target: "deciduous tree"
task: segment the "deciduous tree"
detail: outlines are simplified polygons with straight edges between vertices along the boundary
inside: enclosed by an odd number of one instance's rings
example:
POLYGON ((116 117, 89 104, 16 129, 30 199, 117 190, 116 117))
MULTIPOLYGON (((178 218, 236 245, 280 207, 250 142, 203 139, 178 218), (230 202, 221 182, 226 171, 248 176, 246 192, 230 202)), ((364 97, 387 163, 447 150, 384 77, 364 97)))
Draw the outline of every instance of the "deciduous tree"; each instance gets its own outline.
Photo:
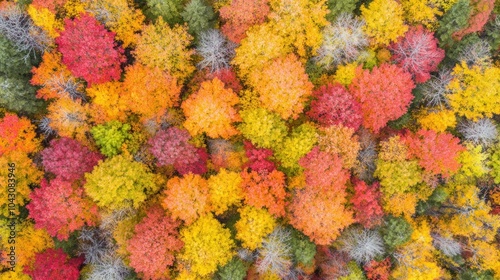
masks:
POLYGON ((65 280, 63 279, 72 280, 77 280, 80 276, 80 272, 79 268, 83 261, 82 257, 69 259, 71 258, 61 249, 54 249, 50 248, 35 255, 35 259, 32 267, 26 265, 23 271, 34 279, 44 279, 65 280))
POLYGON ((241 186, 246 204, 258 208, 266 208, 270 213, 276 217, 281 217, 285 215, 285 200, 286 196, 285 185, 285 175, 281 172, 277 170, 274 170, 268 173, 265 171, 259 172, 246 170, 241 173, 242 182, 241 186))
POLYGON ((228 5, 224 6, 219 10, 221 19, 225 22, 221 28, 222 32, 231 40, 236 43, 240 43, 241 40, 246 37, 246 32, 251 26, 263 23, 270 9, 268 5, 269 0, 254 0, 250 1, 238 0, 234 0, 228 5))
POLYGON ((364 29, 365 33, 373 39, 373 43, 377 45, 387 45, 392 42, 396 41, 396 39, 404 34, 408 30, 408 26, 404 22, 403 9, 400 3, 393 0, 376 0, 371 2, 368 6, 364 5, 360 7, 361 14, 366 23, 364 29))
POLYGON ((35 127, 27 117, 18 117, 16 114, 6 113, 0 122, 0 156, 14 151, 30 154, 36 152, 40 149, 40 140, 36 138, 35 127))

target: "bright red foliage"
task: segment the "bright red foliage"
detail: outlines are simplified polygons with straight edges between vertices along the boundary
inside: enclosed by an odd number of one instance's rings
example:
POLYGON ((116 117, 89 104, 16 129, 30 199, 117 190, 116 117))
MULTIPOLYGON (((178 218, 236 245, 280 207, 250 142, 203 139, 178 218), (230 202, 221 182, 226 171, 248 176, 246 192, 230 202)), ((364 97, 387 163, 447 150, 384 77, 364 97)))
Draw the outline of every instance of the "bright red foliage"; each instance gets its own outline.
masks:
POLYGON ((102 155, 96 152, 93 152, 85 146, 81 144, 76 140, 64 137, 59 139, 54 139, 50 142, 50 146, 41 152, 43 165, 46 171, 51 172, 62 179, 71 182, 83 177, 82 176, 87 172, 91 172, 93 168, 97 164, 99 160, 103 159, 102 155))
POLYGON ((391 264, 390 259, 389 257, 379 262, 372 260, 367 264, 363 267, 366 273, 367 278, 370 280, 388 280, 390 276, 390 272, 391 264))
POLYGON ((285 185, 285 175, 281 172, 277 170, 274 170, 269 173, 266 171, 259 172, 247 170, 241 173, 242 180, 242 188, 246 204, 259 208, 266 207, 270 213, 278 217, 281 217, 285 215, 285 200, 286 196, 285 185))
POLYGON ((370 228, 374 226, 379 225, 384 214, 383 210, 380 204, 380 200, 381 194, 379 190, 380 186, 378 182, 376 182, 371 185, 367 185, 364 181, 360 180, 355 180, 354 185, 354 195, 351 200, 351 202, 355 211, 355 216, 356 220, 360 223, 366 228, 370 228))
POLYGON ((178 163, 174 164, 176 171, 183 175, 190 173, 197 174, 201 175, 202 174, 206 173, 208 170, 207 165, 207 161, 209 157, 209 155, 206 150, 205 148, 198 148, 196 152, 197 157, 196 161, 190 164, 183 162, 178 163))
POLYGON ((311 110, 306 113, 312 119, 325 126, 336 125, 342 124, 343 126, 350 127, 357 131, 362 122, 362 115, 361 106, 343 86, 339 84, 333 85, 329 84, 322 86, 313 92, 314 99, 311 103, 311 110))
POLYGON ((74 76, 82 78, 86 80, 90 86, 96 83, 102 83, 119 79, 122 71, 120 64, 125 62, 124 50, 114 42, 115 33, 107 31, 104 26, 93 17, 87 14, 83 14, 73 20, 65 19, 65 24, 64 29, 56 40, 58 46, 58 50, 63 54, 62 61, 68 68, 74 76))
POLYGON ((389 49, 393 54, 391 59, 402 68, 412 74, 415 79, 416 83, 423 83, 430 79, 430 72, 436 71, 439 64, 445 56, 445 52, 438 47, 438 40, 433 35, 434 33, 426 30, 420 25, 416 27, 411 27, 409 31, 406 32, 404 37, 400 37, 398 41, 390 45, 389 49))
POLYGON ((273 156, 273 151, 269 149, 261 149, 257 148, 249 141, 244 141, 245 153, 248 159, 248 161, 244 167, 248 167, 252 170, 258 172, 270 172, 276 169, 276 164, 268 159, 273 156))
POLYGON ((236 74, 232 68, 227 68, 219 70, 213 73, 209 73, 207 76, 207 79, 210 80, 214 78, 217 78, 224 83, 224 86, 231 89, 236 93, 238 93, 242 88, 242 86, 236 75, 236 74))
POLYGON ((388 121, 395 120, 407 112, 408 107, 413 99, 412 90, 415 86, 411 78, 411 75, 398 66, 385 63, 378 67, 374 67, 371 72, 369 70, 365 70, 356 76, 349 87, 350 91, 361 105, 363 116, 363 126, 377 133, 386 125, 388 121))
POLYGON ((60 240, 67 240, 71 232, 78 230, 86 225, 91 226, 95 225, 98 218, 98 207, 89 199, 85 197, 84 190, 81 186, 74 186, 69 182, 65 181, 60 178, 57 178, 49 182, 43 178, 40 184, 40 188, 35 189, 30 195, 31 201, 26 207, 29 211, 29 217, 35 220, 35 228, 45 228, 51 236, 56 237, 60 240))
POLYGON ((342 169, 342 161, 338 156, 330 154, 326 152, 320 151, 319 147, 315 147, 306 155, 299 160, 299 164, 305 169, 304 172, 307 188, 317 190, 315 191, 328 190, 345 190, 345 185, 349 177, 349 173, 342 169))
POLYGON ((421 129, 417 133, 409 134, 405 137, 405 141, 409 148, 409 151, 412 157, 419 159, 419 165, 431 174, 435 175, 440 174, 445 178, 446 178, 455 173, 460 168, 460 164, 458 160, 460 153, 465 150, 464 146, 460 145, 460 139, 455 137, 449 133, 438 133, 432 130, 421 129))
POLYGON ((221 28, 222 32, 232 41, 239 44, 241 40, 246 37, 245 31, 253 25, 259 24, 264 22, 266 17, 270 10, 268 4, 269 0, 233 0, 230 5, 222 7, 219 11, 221 19, 226 22, 221 28))
POLYGON ((184 244, 179 238, 178 229, 180 222, 166 215, 164 210, 159 206, 153 206, 148 210, 147 215, 142 221, 135 226, 133 236, 128 242, 127 250, 130 252, 130 266, 134 268, 137 273, 142 273, 144 279, 167 279, 169 275, 167 267, 172 266, 175 258, 174 254, 180 250, 184 244))
POLYGON ((46 8, 55 14, 58 10, 58 9, 62 8, 67 1, 68 0, 33 0, 31 4, 37 8, 37 9, 46 8))
POLYGON ((60 248, 56 249, 49 248, 40 253, 36 253, 33 267, 25 266, 23 272, 32 277, 32 279, 43 280, 78 280, 80 275, 79 267, 84 261, 83 257, 70 259, 68 255, 60 248))

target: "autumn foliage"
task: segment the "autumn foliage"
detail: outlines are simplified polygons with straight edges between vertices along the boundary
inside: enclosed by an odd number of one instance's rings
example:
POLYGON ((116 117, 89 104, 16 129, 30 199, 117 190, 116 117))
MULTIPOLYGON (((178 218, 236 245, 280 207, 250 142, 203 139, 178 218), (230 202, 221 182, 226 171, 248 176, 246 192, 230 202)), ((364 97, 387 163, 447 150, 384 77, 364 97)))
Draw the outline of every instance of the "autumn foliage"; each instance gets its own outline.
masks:
POLYGON ((264 171, 260 172, 247 170, 241 173, 242 181, 242 188, 246 205, 247 204, 259 208, 265 207, 270 213, 277 217, 281 217, 285 215, 285 200, 286 196, 285 185, 285 175, 281 172, 277 170, 274 170, 270 172, 264 171))
POLYGON ((124 62, 123 49, 114 42, 114 33, 108 31, 93 17, 87 14, 85 14, 73 20, 66 19, 64 29, 56 40, 58 47, 58 51, 62 52, 62 61, 75 76, 85 79, 89 85, 94 84, 120 79, 121 69, 120 64, 124 62))
POLYGON ((239 43, 246 36, 245 31, 253 25, 263 23, 269 11, 268 0, 254 0, 250 1, 236 0, 235 1, 231 1, 229 5, 223 7, 219 10, 221 19, 226 22, 221 28, 222 32, 231 40, 236 43, 239 43))
POLYGON ((61 280, 65 279, 70 280, 77 280, 80 276, 79 268, 83 261, 82 257, 69 259, 71 258, 61 249, 54 249, 50 248, 35 255, 33 267, 26 266, 23 271, 34 279, 48 279, 61 280))

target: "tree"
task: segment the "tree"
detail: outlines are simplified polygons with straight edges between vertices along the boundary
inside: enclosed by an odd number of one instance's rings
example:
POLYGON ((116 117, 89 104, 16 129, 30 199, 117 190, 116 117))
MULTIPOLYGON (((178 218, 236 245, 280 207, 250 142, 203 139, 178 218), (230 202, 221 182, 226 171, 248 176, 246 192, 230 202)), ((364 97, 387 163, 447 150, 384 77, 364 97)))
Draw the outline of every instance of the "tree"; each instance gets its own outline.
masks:
POLYGON ((375 230, 363 229, 358 228, 354 227, 355 228, 350 228, 343 232, 336 242, 340 248, 340 251, 346 252, 353 260, 360 264, 365 264, 371 261, 377 256, 382 255, 385 251, 384 242, 379 232, 375 230))
POLYGON ((226 280, 244 280, 247 275, 247 268, 245 264, 240 258, 234 257, 233 259, 224 266, 218 269, 217 273, 215 277, 217 277, 217 279, 226 280))
MULTIPOLYGON (((234 52, 235 45, 226 39, 218 30, 214 29, 209 29, 200 33, 199 39, 198 46, 196 50, 204 59, 198 63, 198 68, 209 68, 211 73, 216 72, 223 71, 230 67, 230 61, 233 57, 235 53, 234 52)), ((217 77, 222 81, 226 84, 226 83, 222 77, 217 77)))
POLYGON ((0 156, 15 151, 30 154, 40 150, 40 139, 36 139, 35 127, 27 117, 19 117, 15 114, 10 113, 6 113, 0 122, 0 156))
MULTIPOLYGON (((322 32, 323 38, 323 42, 321 46, 318 50, 318 54, 314 59, 316 63, 328 70, 330 70, 343 63, 348 63, 357 59, 363 50, 368 44, 368 39, 363 30, 365 22, 356 18, 351 13, 343 13, 337 16, 334 22, 326 26, 322 32)), ((343 3, 339 1, 338 3, 343 3)))
POLYGON ((407 109, 414 97, 411 92, 415 86, 411 78, 411 75, 398 66, 384 63, 379 67, 374 67, 371 72, 366 69, 355 77, 349 88, 351 93, 361 105, 363 116, 363 126, 377 133, 385 126, 388 121, 397 119, 406 113, 407 109))
POLYGON ((438 24, 437 17, 442 16, 443 12, 441 6, 435 2, 428 0, 405 0, 401 2, 403 8, 405 20, 414 26, 422 25, 426 28, 430 30, 435 30, 438 24))
POLYGON ((284 0, 269 0, 271 11, 268 16, 270 27, 275 29, 278 35, 284 39, 286 45, 290 46, 295 53, 301 58, 306 59, 314 55, 321 44, 321 30, 328 22, 325 17, 329 13, 325 4, 326 0, 316 0, 312 1, 302 0, 291 2, 284 0))
POLYGON ((102 157, 99 153, 94 152, 74 139, 63 137, 63 138, 51 140, 50 147, 45 148, 41 153, 42 159, 42 163, 46 171, 54 173, 58 177, 66 181, 71 182, 82 178, 85 173, 91 172, 94 167, 102 157))
POLYGON ((136 272, 141 274, 144 278, 153 279, 161 279, 171 276, 167 268, 173 266, 175 258, 174 255, 181 250, 184 244, 179 238, 178 229, 180 222, 166 215, 164 210, 160 207, 156 205, 149 208, 146 215, 134 228, 134 233, 132 238, 128 240, 127 250, 130 252, 130 265, 136 272))
POLYGON ((181 239, 184 244, 179 259, 185 262, 193 274, 204 277, 216 271, 217 267, 221 267, 228 263, 233 258, 235 245, 231 237, 230 231, 222 226, 211 214, 199 218, 199 219, 189 226, 182 228, 180 232, 181 239))
POLYGON ((62 61, 75 76, 85 79, 89 85, 107 82, 113 80, 119 80, 121 73, 121 69, 120 64, 125 62, 125 58, 123 54, 123 49, 117 45, 114 41, 115 34, 106 30, 104 26, 98 22, 95 18, 87 14, 84 14, 74 20, 66 19, 64 29, 56 40, 58 47, 58 51, 62 52, 62 61))
POLYGON ((128 107, 127 100, 127 93, 124 91, 122 82, 112 81, 107 83, 92 85, 94 86, 86 88, 86 92, 91 99, 90 112, 92 114, 92 118, 96 124, 101 124, 115 120, 122 122, 126 121, 128 107))
POLYGON ((384 216, 384 212, 382 208, 380 198, 381 200, 380 184, 376 182, 370 185, 366 184, 364 181, 358 180, 354 180, 354 194, 351 200, 355 214, 355 219, 366 228, 372 228, 378 225, 382 222, 382 217, 384 216))
POLYGON ((413 230, 412 226, 405 219, 401 217, 394 217, 390 216, 386 218, 384 225, 381 230, 382 236, 386 245, 391 250, 406 243, 410 240, 413 230))
POLYGON ((146 66, 153 67, 157 67, 161 70, 167 72, 174 77, 181 83, 186 80, 196 68, 192 65, 192 55, 195 51, 187 49, 193 38, 187 31, 187 26, 177 25, 171 29, 166 22, 160 18, 155 23, 144 27, 138 41, 134 54, 138 61, 146 66))
POLYGON ((0 164, 7 167, 0 171, 0 186, 2 186, 0 198, 3 202, 0 202, 0 216, 9 217, 11 213, 18 215, 20 214, 18 206, 24 206, 29 199, 29 196, 31 192, 30 185, 34 184, 38 184, 43 175, 43 171, 42 173, 24 151, 12 151, 1 156, 0 157, 0 164), (13 202, 12 195, 12 175, 9 176, 12 170, 15 177, 15 198, 14 200, 16 205, 13 210, 12 203, 9 208, 9 204, 13 202), (9 166, 11 163, 15 164, 14 169, 9 166))
POLYGON ((172 26, 175 24, 180 24, 182 21, 181 12, 183 5, 183 0, 171 0, 167 1, 155 0, 146 0, 147 7, 144 11, 145 15, 149 18, 157 22, 161 20, 167 23, 172 26))
POLYGON ((96 202, 98 206, 113 209, 117 209, 127 207, 132 207, 136 209, 152 194, 159 190, 158 178, 148 170, 147 166, 141 163, 133 161, 123 155, 118 155, 100 162, 91 173, 85 173, 86 184, 84 185, 86 193, 96 202))
POLYGON ((427 172, 434 175, 441 174, 445 179, 457 172, 460 167, 458 160, 460 153, 465 150, 465 147, 459 144, 461 140, 448 133, 437 133, 431 130, 424 130, 420 129, 417 133, 409 135, 405 140, 412 158, 417 158, 420 166, 427 172))
POLYGON ((490 146, 496 141, 498 134, 495 122, 488 118, 482 118, 475 122, 468 120, 459 125, 458 129, 461 134, 465 140, 470 141, 476 145, 480 144, 486 147, 490 146))
POLYGON ((47 117, 50 122, 50 126, 59 136, 64 137, 73 138, 83 143, 88 143, 87 136, 85 135, 90 129, 88 122, 88 108, 87 104, 82 104, 82 100, 72 100, 66 97, 62 97, 57 99, 48 106, 48 112, 47 117))
POLYGON ((219 9, 220 17, 224 23, 221 28, 222 32, 232 41, 239 44, 246 36, 246 31, 252 26, 260 24, 264 22, 266 17, 270 10, 268 4, 269 0, 256 0, 248 1, 240 0, 230 1, 230 4, 222 7, 219 9))
POLYGON ((400 3, 393 0, 373 0, 368 6, 364 5, 360 7, 361 14, 366 23, 363 29, 367 35, 373 39, 374 44, 379 45, 387 45, 392 42, 396 41, 397 38, 403 35, 408 30, 408 26, 404 24, 403 9, 400 3))
POLYGON ((357 7, 359 1, 355 0, 344 0, 340 1, 332 0, 327 0, 326 3, 327 7, 330 12, 326 15, 326 19, 330 22, 334 22, 336 20, 343 14, 352 14, 356 8, 356 5, 357 7))
POLYGON ((450 47, 455 44, 455 39, 453 36, 454 33, 463 28, 466 27, 471 10, 470 1, 468 0, 458 0, 451 7, 448 11, 444 14, 439 22, 439 26, 437 30, 437 36, 439 39, 441 49, 442 48, 450 47))
POLYGON ((459 42, 466 35, 475 32, 482 31, 491 14, 493 10, 495 5, 495 1, 489 0, 470 0, 471 9, 470 14, 468 20, 467 26, 453 33, 452 37, 453 35, 459 42))
POLYGON ((32 66, 36 63, 35 59, 26 52, 22 52, 18 51, 12 42, 7 38, 3 35, 0 35, 0 74, 8 76, 18 76, 29 74, 32 66))
POLYGON ((210 81, 203 82, 200 89, 194 94, 190 96, 182 103, 181 107, 186 116, 186 120, 183 125, 193 137, 201 133, 206 133, 209 137, 214 138, 220 137, 226 139, 239 133, 233 126, 232 123, 241 120, 239 115, 234 106, 239 103, 239 97, 230 89, 224 88, 224 85, 217 77, 210 81))
POLYGON ((44 179, 41 181, 40 188, 34 190, 30 195, 31 202, 26 207, 29 211, 30 218, 35 219, 35 228, 45 228, 51 236, 56 237, 60 240, 67 240, 72 232, 80 229, 86 226, 95 226, 99 215, 97 206, 86 196, 82 187, 77 184, 73 184, 60 178, 56 178, 49 182, 44 179))
POLYGON ((191 0, 185 7, 181 15, 184 21, 188 23, 190 33, 197 36, 203 31, 213 27, 215 20, 215 15, 213 9, 210 5, 206 3, 202 0, 191 0))
POLYGON ((120 94, 123 99, 124 106, 132 112, 140 115, 142 120, 144 120, 156 117, 157 118, 165 114, 167 109, 178 105, 179 97, 181 89, 176 78, 167 72, 161 70, 157 67, 149 67, 137 63, 125 69, 125 77, 123 83, 123 92, 120 94))
POLYGON ((0 106, 14 112, 33 115, 38 112, 43 108, 44 103, 40 100, 36 99, 35 95, 36 89, 29 84, 29 80, 20 76, 14 76, 10 77, 1 75, 0 78, 0 106))
POLYGON ((352 212, 344 207, 346 200, 346 195, 345 190, 329 190, 319 191, 309 188, 297 191, 288 209, 288 215, 291 225, 305 234, 317 245, 328 245, 338 237, 343 229, 356 221, 352 217, 352 212))
POLYGON ((274 230, 274 231, 265 238, 262 243, 262 247, 257 250, 259 255, 256 261, 256 270, 261 275, 268 275, 270 274, 279 276, 282 279, 291 276, 292 263, 291 259, 292 255, 291 247, 289 245, 291 237, 291 231, 278 225, 274 230))
POLYGON ((263 148, 272 148, 277 146, 287 134, 287 127, 284 121, 278 115, 260 107, 241 111, 240 113, 242 121, 238 128, 244 137, 252 142, 256 147, 263 148))
POLYGON ((313 100, 311 103, 311 109, 306 113, 309 117, 324 126, 341 125, 357 130, 362 122, 362 117, 361 106, 345 88, 339 84, 332 85, 331 83, 323 86, 313 92, 313 100))
POLYGON ((55 13, 60 9, 63 8, 64 5, 66 1, 64 0, 33 0, 31 4, 35 6, 37 8, 46 8, 52 12, 55 13))
POLYGON ((191 138, 188 131, 172 126, 164 130, 158 131, 152 138, 148 140, 149 150, 157 160, 157 166, 176 165, 182 162, 188 165, 194 163, 197 159, 197 151, 195 147, 187 141, 191 138))
POLYGON ((263 71, 257 71, 251 74, 249 78, 249 82, 259 95, 259 99, 262 107, 272 112, 276 112, 285 120, 290 118, 297 119, 299 114, 303 112, 305 100, 312 94, 313 85, 308 79, 308 77, 302 64, 295 55, 291 54, 284 57, 278 58, 264 66, 263 71))
POLYGON ((243 192, 241 184, 243 180, 239 173, 235 172, 228 171, 222 167, 217 174, 211 176, 207 181, 208 186, 209 190, 209 197, 211 209, 214 214, 218 215, 222 214, 229 209, 234 206, 240 206, 243 198, 243 192))
POLYGON ((200 217, 204 216, 211 210, 209 202, 209 188, 206 180, 199 175, 190 173, 181 178, 179 177, 174 177, 169 180, 163 193, 164 195, 162 202, 163 208, 169 211, 174 219, 181 219, 186 225, 190 225, 200 217))
POLYGON ((500 114, 500 81, 500 68, 496 67, 490 67, 482 68, 478 66, 474 66, 470 67, 464 63, 455 66, 453 70, 453 78, 450 82, 447 88, 452 92, 448 97, 451 107, 458 115, 463 116, 474 121, 484 117, 491 118, 493 114, 500 114))
POLYGON ((300 166, 304 169, 306 188, 320 192, 326 190, 345 190, 345 185, 349 177, 348 173, 342 169, 342 161, 338 156, 329 154, 320 150, 319 147, 315 147, 303 157, 299 161, 300 166))
POLYGON ((252 250, 254 250, 261 247, 263 239, 275 229, 276 225, 276 221, 270 213, 265 208, 256 208, 252 206, 246 205, 238 210, 240 218, 235 225, 237 233, 236 234, 236 238, 242 242, 242 247, 252 250))
POLYGON ((426 30, 420 25, 416 27, 412 27, 406 32, 404 37, 400 38, 397 42, 393 43, 389 46, 389 50, 393 53, 391 59, 399 65, 403 69, 411 74, 414 78, 416 83, 423 83, 430 79, 430 72, 436 71, 439 64, 445 56, 444 50, 438 48, 438 42, 436 38, 434 38, 433 33, 426 30))
POLYGON ((79 268, 83 261, 83 258, 70 258, 61 248, 57 249, 49 248, 42 252, 35 255, 35 259, 32 267, 28 266, 24 266, 24 272, 35 279, 73 280, 79 279, 80 275, 79 268))
POLYGON ((113 120, 102 125, 98 125, 94 127, 90 130, 94 139, 102 154, 108 157, 112 157, 115 156, 121 152, 122 145, 132 136, 130 132, 131 127, 128 123, 122 124, 121 122, 113 120))
POLYGON ((275 170, 268 173, 266 172, 261 172, 245 170, 241 174, 242 182, 241 186, 244 198, 246 204, 260 209, 265 207, 270 213, 276 217, 283 217, 285 214, 285 200, 286 196, 285 185, 285 176, 282 172, 275 170))
POLYGON ((380 261, 372 260, 364 266, 364 268, 366 275, 369 280, 388 280, 390 276, 390 272, 391 262, 389 257, 388 257, 383 260, 380 261))
POLYGON ((52 39, 56 38, 60 35, 59 32, 62 28, 63 25, 62 20, 56 18, 56 13, 49 10, 49 9, 41 7, 37 8, 35 5, 29 4, 26 10, 28 14, 32 20, 35 25, 40 28, 52 39))
POLYGON ((116 40, 122 41, 124 48, 136 46, 137 40, 136 33, 141 30, 145 17, 139 9, 136 9, 132 3, 126 0, 100 0, 98 1, 92 1, 89 5, 88 10, 101 22, 112 31, 116 33, 116 40))
POLYGON ((314 126, 308 122, 294 128, 289 136, 286 137, 283 141, 275 150, 275 157, 281 164, 281 168, 286 171, 287 175, 290 175, 300 171, 301 168, 298 162, 301 158, 313 149, 317 142, 318 134, 314 126))
POLYGON ((263 172, 270 172, 276 169, 276 164, 268 159, 273 155, 273 151, 269 149, 259 149, 252 145, 252 143, 248 141, 244 141, 245 153, 248 160, 244 167, 250 168, 250 170, 258 172, 258 173, 263 172))
POLYGON ((322 128, 319 130, 318 145, 321 150, 326 152, 331 155, 337 155, 342 161, 342 165, 346 170, 354 167, 357 162, 357 157, 361 147, 358 136, 353 134, 355 133, 354 129, 340 125, 333 125, 326 128, 322 128))

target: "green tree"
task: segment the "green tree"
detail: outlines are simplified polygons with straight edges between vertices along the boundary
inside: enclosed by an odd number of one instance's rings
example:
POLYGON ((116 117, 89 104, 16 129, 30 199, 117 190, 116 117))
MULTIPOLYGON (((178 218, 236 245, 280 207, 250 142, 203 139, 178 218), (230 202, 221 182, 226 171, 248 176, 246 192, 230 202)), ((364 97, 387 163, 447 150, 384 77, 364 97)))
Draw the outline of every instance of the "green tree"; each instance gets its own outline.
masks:
POLYGON ((146 0, 146 6, 144 10, 145 15, 149 18, 155 20, 159 17, 162 17, 164 21, 172 26, 178 24, 182 22, 181 12, 184 0, 146 0))
POLYGON ((199 36, 200 33, 205 30, 213 27, 215 23, 215 15, 212 7, 202 0, 191 0, 186 6, 184 11, 181 14, 184 21, 188 23, 189 31, 192 35, 199 36))
POLYGON ((455 32, 465 27, 468 23, 468 19, 472 8, 470 4, 469 0, 458 0, 444 15, 439 22, 439 26, 437 30, 437 37, 439 40, 441 48, 449 47, 455 43, 454 39, 452 36, 455 32))
POLYGON ((20 76, 16 77, 12 77, 0 75, 0 106, 14 112, 19 113, 35 114, 44 107, 44 102, 40 99, 36 99, 36 89, 29 84, 29 79, 20 76))
POLYGON ((99 147, 102 154, 111 157, 116 155, 120 153, 120 150, 123 143, 132 136, 129 131, 132 127, 128 124, 123 124, 118 121, 114 120, 101 125, 96 126, 91 129, 91 132, 96 142, 99 147))

